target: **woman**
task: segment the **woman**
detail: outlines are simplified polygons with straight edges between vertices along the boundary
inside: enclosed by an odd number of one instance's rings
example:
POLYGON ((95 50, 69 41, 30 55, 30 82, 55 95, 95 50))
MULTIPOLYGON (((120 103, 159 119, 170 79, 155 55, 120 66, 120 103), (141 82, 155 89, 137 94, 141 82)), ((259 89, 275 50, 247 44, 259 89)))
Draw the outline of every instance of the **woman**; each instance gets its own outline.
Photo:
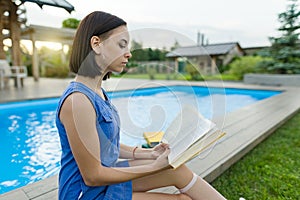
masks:
POLYGON ((167 144, 161 144, 152 149, 145 149, 127 146, 119 143, 119 117, 115 108, 111 103, 105 91, 101 88, 102 80, 106 80, 112 72, 121 72, 131 56, 128 46, 129 42, 129 37, 125 21, 113 15, 104 12, 96 11, 85 17, 80 24, 75 36, 70 61, 70 70, 76 74, 75 80, 71 82, 61 97, 57 111, 56 122, 60 137, 62 150, 61 167, 59 175, 59 199, 112 199, 116 200, 129 199, 223 199, 221 195, 202 179, 194 174, 184 165, 175 170, 169 168, 167 157, 170 151, 167 144), (147 190, 173 185, 181 190, 181 194, 146 193, 147 190), (118 162, 119 157, 130 161, 118 162))

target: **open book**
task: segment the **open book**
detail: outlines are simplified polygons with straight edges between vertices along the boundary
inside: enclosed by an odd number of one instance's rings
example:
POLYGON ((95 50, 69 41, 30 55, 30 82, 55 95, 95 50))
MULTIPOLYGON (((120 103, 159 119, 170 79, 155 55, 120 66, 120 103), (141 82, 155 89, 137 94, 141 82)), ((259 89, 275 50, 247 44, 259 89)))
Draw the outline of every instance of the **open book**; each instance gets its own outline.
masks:
POLYGON ((218 129, 216 125, 211 121, 203 117, 197 110, 197 109, 190 106, 185 106, 182 110, 170 124, 162 138, 162 142, 169 144, 171 149, 168 159, 170 164, 173 168, 177 168, 184 163, 192 159, 209 148, 211 146, 216 143, 219 139, 226 134, 219 129, 218 129))

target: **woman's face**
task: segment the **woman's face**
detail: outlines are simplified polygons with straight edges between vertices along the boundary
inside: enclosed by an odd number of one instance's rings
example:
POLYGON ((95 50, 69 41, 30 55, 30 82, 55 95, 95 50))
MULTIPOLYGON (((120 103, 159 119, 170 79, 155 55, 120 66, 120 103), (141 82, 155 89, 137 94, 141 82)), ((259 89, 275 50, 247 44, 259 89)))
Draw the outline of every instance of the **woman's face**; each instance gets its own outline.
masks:
POLYGON ((129 46, 129 34, 126 26, 124 25, 125 26, 120 26, 114 29, 111 35, 105 40, 101 42, 102 48, 101 53, 99 56, 106 69, 103 69, 107 72, 110 71, 119 73, 123 71, 123 69, 126 65, 128 63, 128 59, 132 56, 129 49, 128 44, 129 46))

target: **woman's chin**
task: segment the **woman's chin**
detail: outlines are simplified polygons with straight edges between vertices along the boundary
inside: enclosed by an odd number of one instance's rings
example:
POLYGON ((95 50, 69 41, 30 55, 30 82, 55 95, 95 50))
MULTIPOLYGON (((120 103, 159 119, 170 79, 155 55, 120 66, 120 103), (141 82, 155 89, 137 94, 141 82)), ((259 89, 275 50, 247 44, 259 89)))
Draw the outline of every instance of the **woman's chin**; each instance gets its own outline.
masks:
POLYGON ((124 67, 122 66, 118 67, 116 67, 113 71, 113 72, 118 73, 124 72, 123 71, 124 67))

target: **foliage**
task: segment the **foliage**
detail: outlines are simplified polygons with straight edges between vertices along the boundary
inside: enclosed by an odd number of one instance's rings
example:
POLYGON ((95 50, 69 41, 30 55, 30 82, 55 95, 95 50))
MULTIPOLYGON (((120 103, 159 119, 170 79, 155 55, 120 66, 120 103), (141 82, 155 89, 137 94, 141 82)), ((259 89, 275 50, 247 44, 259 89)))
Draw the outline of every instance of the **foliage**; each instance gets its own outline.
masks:
POLYGON ((27 52, 22 50, 22 56, 21 54, 22 64, 27 67, 28 76, 32 76, 33 75, 32 72, 32 55, 31 55, 27 52))
MULTIPOLYGON (((184 81, 188 80, 192 80, 191 76, 189 74, 173 73, 155 73, 155 77, 154 78, 158 80, 184 80, 184 81)), ((213 75, 203 76, 203 78, 202 79, 207 81, 212 80, 221 80, 225 81, 226 80, 231 81, 235 81, 237 80, 236 76, 228 74, 221 74, 219 75, 213 75)), ((118 77, 122 76, 122 78, 139 79, 149 79, 150 77, 150 75, 146 73, 139 73, 135 74, 129 73, 125 73, 127 74, 115 75, 113 76, 118 77)))
POLYGON ((152 50, 152 48, 148 48, 149 61, 161 61, 165 60, 166 51, 163 51, 159 49, 156 49, 152 50))
POLYGON ((134 40, 132 40, 131 43, 131 50, 143 49, 141 48, 143 48, 143 44, 138 42, 134 40))
POLYGON ((211 184, 228 199, 238 199, 242 197, 248 200, 265 199, 279 200, 288 199, 299 199, 300 193, 299 189, 300 187, 300 177, 299 173, 300 165, 300 133, 300 113, 298 113, 290 120, 280 128, 275 131, 268 139, 260 144, 243 158, 231 167, 211 184))
POLYGON ((192 81, 193 80, 200 81, 200 80, 204 80, 200 73, 199 69, 191 63, 187 63, 185 67, 186 72, 190 75, 192 81))
POLYGON ((67 61, 63 59, 62 52, 53 50, 46 47, 42 47, 39 51, 40 63, 41 70, 41 75, 46 77, 50 77, 63 78, 68 77, 69 73, 68 61, 67 63, 67 61))
POLYGON ((272 44, 270 48, 258 53, 259 55, 272 58, 272 59, 265 61, 261 62, 259 65, 260 68, 264 69, 269 72, 273 73, 288 74, 296 73, 300 73, 300 61, 299 38, 299 33, 300 27, 299 20, 300 12, 297 8, 297 0, 289 0, 292 2, 287 6, 287 11, 279 14, 278 18, 281 25, 277 30, 281 32, 281 36, 277 38, 275 37, 270 37, 269 39, 272 44))
POLYGON ((155 78, 156 71, 153 67, 149 67, 147 68, 147 72, 149 76, 150 81, 151 80, 154 80, 155 78))
POLYGON ((228 74, 224 73, 225 74, 210 75, 204 76, 204 78, 206 81, 213 80, 229 81, 237 81, 239 80, 238 77, 232 74, 228 74))
POLYGON ((223 73, 229 70, 230 68, 229 64, 227 65, 223 65, 217 66, 218 68, 219 73, 223 73))
POLYGON ((218 69, 219 73, 223 74, 224 73, 228 72, 230 69, 230 63, 234 62, 235 60, 240 59, 240 56, 236 56, 232 58, 230 62, 226 65, 218 65, 218 61, 217 59, 217 64, 216 62, 218 69))
POLYGON ((149 57, 148 52, 143 49, 135 49, 131 51, 132 57, 131 56, 130 61, 148 61, 149 59, 149 57))
POLYGON ((178 41, 176 39, 174 45, 169 49, 172 51, 180 47, 180 45, 178 41))
POLYGON ((68 65, 64 64, 59 64, 61 65, 57 64, 59 65, 54 65, 50 67, 51 66, 46 67, 45 76, 47 77, 64 78, 68 77, 69 75, 69 69, 68 65))
POLYGON ((130 59, 130 61, 161 61, 165 60, 165 56, 167 52, 165 49, 161 50, 160 49, 144 48, 143 47, 142 43, 139 43, 134 40, 132 40, 131 48, 131 52, 132 56, 130 59))
POLYGON ((75 29, 79 26, 80 22, 80 20, 73 18, 69 18, 65 20, 62 22, 62 27, 65 28, 70 28, 75 29))
MULTIPOLYGON (((186 78, 182 76, 177 76, 177 74, 171 74, 159 73, 155 73, 154 75, 154 79, 159 80, 186 80, 186 78)), ((136 74, 131 74, 127 73, 127 74, 122 75, 122 78, 140 79, 147 79, 151 78, 150 74, 145 73, 143 74, 140 73, 136 74)))
POLYGON ((238 80, 242 80, 243 79, 243 75, 247 73, 254 73, 258 71, 257 67, 258 63, 261 63, 262 61, 266 61, 270 59, 259 57, 261 56, 244 56, 234 60, 229 66, 230 66, 230 71, 229 69, 228 74, 234 75, 238 80))

